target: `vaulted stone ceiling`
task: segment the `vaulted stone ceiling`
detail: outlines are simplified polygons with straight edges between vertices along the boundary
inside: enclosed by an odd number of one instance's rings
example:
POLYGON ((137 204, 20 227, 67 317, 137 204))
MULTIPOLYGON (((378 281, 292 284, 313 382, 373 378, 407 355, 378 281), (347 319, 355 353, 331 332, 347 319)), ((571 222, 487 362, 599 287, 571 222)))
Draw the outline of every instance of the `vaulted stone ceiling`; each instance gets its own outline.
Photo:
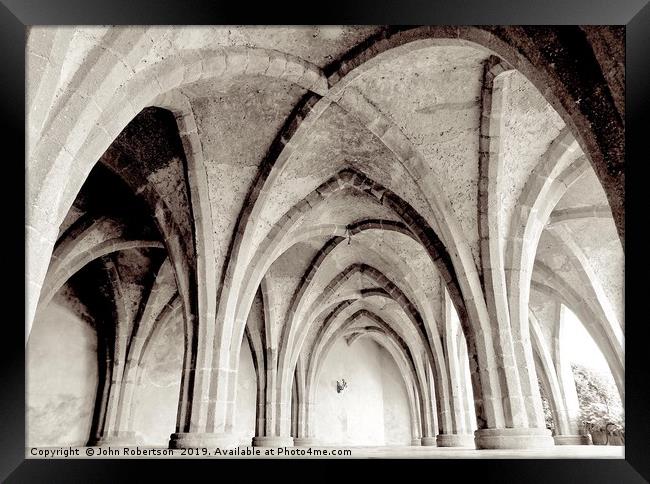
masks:
MULTIPOLYGON (((606 193, 565 119, 530 80, 481 44, 462 40, 417 40, 382 51, 349 71, 345 59, 381 40, 381 27, 281 27, 33 28, 29 35, 30 69, 39 73, 30 85, 29 159, 55 153, 48 141, 64 146, 63 155, 88 162, 73 169, 78 178, 61 180, 60 194, 41 196, 31 210, 35 219, 59 219, 57 246, 69 259, 54 258, 43 285, 50 298, 72 276, 62 291, 84 314, 94 312, 73 289, 81 276, 90 282, 108 264, 120 277, 130 322, 136 320, 159 282, 166 256, 174 272, 160 311, 177 290, 187 318, 216 323, 209 351, 197 356, 235 367, 242 336, 264 335, 258 347, 272 348, 280 393, 292 382, 295 363, 301 361, 309 378, 313 378, 310 356, 326 347, 328 338, 375 328, 411 350, 415 375, 424 380, 427 364, 435 370, 437 392, 447 392, 444 376, 445 295, 450 297, 467 333, 467 316, 476 302, 500 266, 511 298, 519 297, 517 254, 532 249, 532 311, 541 294, 569 305, 583 301, 612 339, 622 345, 623 309, 623 251, 606 193), (528 217, 538 179, 561 180, 536 220, 528 217), (85 217, 98 226, 82 250, 97 253, 79 266, 79 239, 66 239, 85 217), (529 230, 538 231, 539 247, 520 247, 529 230), (119 238, 137 242, 99 250, 100 245, 119 238), (86 122, 81 133, 68 129, 78 115, 86 122)), ((231 387, 215 391, 224 401, 231 387)), ((609 336, 597 336, 597 343, 610 344, 609 336)), ((38 189, 40 171, 29 181, 38 189)), ((494 317, 488 295, 487 310, 494 317)))

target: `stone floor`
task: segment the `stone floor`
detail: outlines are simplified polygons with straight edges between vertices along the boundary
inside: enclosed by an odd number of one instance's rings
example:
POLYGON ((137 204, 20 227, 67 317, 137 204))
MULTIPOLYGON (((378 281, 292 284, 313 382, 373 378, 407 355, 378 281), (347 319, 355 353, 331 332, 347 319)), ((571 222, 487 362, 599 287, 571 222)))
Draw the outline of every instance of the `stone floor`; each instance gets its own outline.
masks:
POLYGON ((330 458, 380 458, 471 459, 526 459, 547 458, 556 459, 569 458, 624 459, 624 447, 616 446, 556 446, 548 449, 522 450, 481 450, 458 448, 380 446, 328 447, 291 447, 287 448, 243 447, 228 450, 204 449, 169 450, 165 448, 145 447, 96 447, 26 448, 26 458, 171 458, 330 458), (43 455, 47 450, 55 454, 43 455), (64 456, 63 451, 68 451, 64 456))

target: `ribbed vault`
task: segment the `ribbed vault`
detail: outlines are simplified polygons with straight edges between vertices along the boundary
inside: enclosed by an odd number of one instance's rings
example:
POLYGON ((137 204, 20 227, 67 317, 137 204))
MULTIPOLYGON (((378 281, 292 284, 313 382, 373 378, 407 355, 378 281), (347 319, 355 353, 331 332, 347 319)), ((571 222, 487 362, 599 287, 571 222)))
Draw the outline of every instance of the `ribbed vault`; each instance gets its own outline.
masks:
POLYGON ((42 320, 52 304, 69 307, 97 333, 98 381, 89 444, 133 440, 138 389, 163 325, 182 324, 184 340, 176 423, 169 444, 174 447, 233 444, 242 343, 250 346, 255 375, 255 445, 313 444, 317 387, 323 364, 335 343, 369 337, 389 354, 402 374, 407 396, 411 438, 420 445, 496 447, 549 445, 551 435, 545 430, 538 376, 564 436, 577 434, 576 422, 567 409, 553 338, 559 323, 550 308, 565 304, 579 317, 601 349, 623 396, 623 239, 622 116, 613 91, 581 29, 329 27, 310 28, 122 27, 32 29, 27 45, 30 57, 46 51, 48 64, 29 85, 28 328, 42 320), (588 79, 570 61, 574 55, 590 74, 588 79), (548 59, 546 46, 557 46, 557 58, 548 59))

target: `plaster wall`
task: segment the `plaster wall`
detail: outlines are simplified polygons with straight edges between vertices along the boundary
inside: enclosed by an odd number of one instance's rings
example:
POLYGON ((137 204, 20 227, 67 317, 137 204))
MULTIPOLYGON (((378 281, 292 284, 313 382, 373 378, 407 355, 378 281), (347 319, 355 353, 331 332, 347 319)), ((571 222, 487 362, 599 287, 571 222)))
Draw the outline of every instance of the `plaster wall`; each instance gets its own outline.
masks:
POLYGON ((386 445, 410 445, 411 439, 411 432, 409 406, 407 392, 403 377, 392 356, 383 348, 378 346, 382 384, 384 412, 384 437, 386 445))
POLYGON ((87 442, 91 423, 97 381, 96 338, 94 329, 66 306, 53 300, 35 320, 26 349, 26 407, 27 446, 50 446, 83 445, 87 442))
POLYGON ((323 365, 316 393, 315 425, 316 437, 320 442, 341 445, 367 445, 406 444, 410 442, 409 412, 406 392, 398 369, 391 356, 373 341, 362 337, 350 346, 343 340, 336 341, 323 365), (348 387, 339 394, 336 390, 336 381, 343 378, 348 382, 348 387))
MULTIPOLYGON (((36 319, 27 347, 27 446, 52 446, 85 445, 89 435, 97 385, 96 336, 94 329, 66 306, 55 300, 36 319)), ((175 431, 183 353, 183 323, 181 317, 169 318, 153 335, 143 362, 141 385, 135 390, 132 429, 136 432, 138 444, 166 448, 171 433, 175 431)), ((237 410, 234 432, 242 444, 249 445, 254 432, 256 397, 256 377, 249 345, 244 341, 240 359, 240 377, 238 381, 237 410)))

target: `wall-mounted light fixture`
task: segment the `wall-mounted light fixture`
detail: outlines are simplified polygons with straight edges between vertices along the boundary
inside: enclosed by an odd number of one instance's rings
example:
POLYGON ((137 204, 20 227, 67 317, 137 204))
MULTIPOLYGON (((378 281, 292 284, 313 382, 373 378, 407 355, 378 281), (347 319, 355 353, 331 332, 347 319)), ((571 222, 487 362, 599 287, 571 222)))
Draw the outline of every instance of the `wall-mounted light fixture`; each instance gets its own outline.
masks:
POLYGON ((337 393, 341 393, 346 387, 347 389, 347 382, 343 379, 342 378, 341 382, 337 381, 336 384, 337 393))

